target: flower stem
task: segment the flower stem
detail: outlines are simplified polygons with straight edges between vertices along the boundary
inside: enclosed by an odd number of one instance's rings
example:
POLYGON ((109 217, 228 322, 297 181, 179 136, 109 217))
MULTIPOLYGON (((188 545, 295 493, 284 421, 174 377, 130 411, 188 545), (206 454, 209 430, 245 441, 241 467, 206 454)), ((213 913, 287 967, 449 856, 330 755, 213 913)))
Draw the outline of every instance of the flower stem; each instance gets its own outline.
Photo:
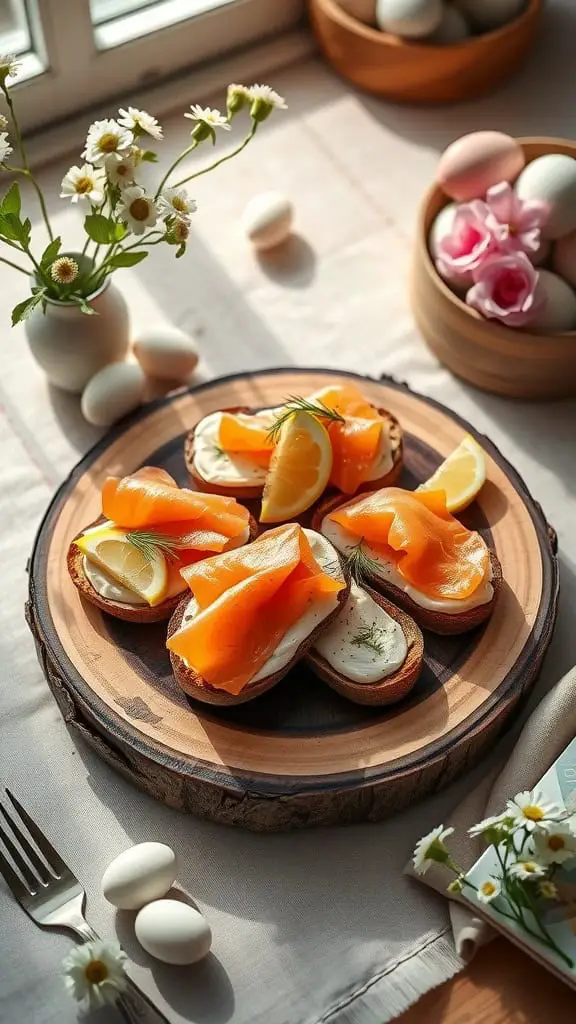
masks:
POLYGON ((29 166, 13 103, 9 92, 5 85, 6 84, 2 84, 2 91, 11 114, 16 142, 20 153, 23 165, 22 173, 27 177, 36 192, 50 241, 53 241, 53 235, 42 190, 39 185, 29 166))
POLYGON ((206 167, 192 174, 176 183, 173 187, 178 188, 185 184, 189 181, 205 174, 211 171, 223 163, 231 159, 240 153, 248 144, 254 136, 258 126, 258 122, 254 121, 250 131, 244 140, 237 148, 206 167))
POLYGON ((157 200, 166 182, 174 170, 181 162, 184 159, 197 148, 199 144, 195 138, 189 147, 183 151, 180 155, 172 164, 162 179, 155 195, 155 200, 157 200))

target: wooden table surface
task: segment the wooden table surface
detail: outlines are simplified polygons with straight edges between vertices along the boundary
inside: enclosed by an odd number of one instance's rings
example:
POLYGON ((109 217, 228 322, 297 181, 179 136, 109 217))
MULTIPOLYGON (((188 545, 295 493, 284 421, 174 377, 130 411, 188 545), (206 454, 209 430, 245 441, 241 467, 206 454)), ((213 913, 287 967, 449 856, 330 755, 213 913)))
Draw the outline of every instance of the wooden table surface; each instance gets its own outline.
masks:
POLYGON ((467 970, 425 996, 398 1020, 398 1024, 559 1024, 576 1020, 576 993, 506 940, 499 938, 480 951, 467 970))

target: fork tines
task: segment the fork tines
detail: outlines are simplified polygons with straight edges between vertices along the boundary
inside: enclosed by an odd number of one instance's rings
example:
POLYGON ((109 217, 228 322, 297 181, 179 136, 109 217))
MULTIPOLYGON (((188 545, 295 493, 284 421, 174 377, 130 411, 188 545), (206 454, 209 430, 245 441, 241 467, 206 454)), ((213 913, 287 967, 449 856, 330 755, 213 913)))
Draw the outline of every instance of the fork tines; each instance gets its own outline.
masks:
POLYGON ((66 865, 39 828, 10 791, 6 789, 6 794, 12 805, 10 812, 0 803, 0 838, 17 871, 17 873, 0 850, 0 872, 18 899, 22 899, 27 895, 31 896, 68 872, 66 865), (6 827, 4 821, 9 825, 10 833, 6 827))

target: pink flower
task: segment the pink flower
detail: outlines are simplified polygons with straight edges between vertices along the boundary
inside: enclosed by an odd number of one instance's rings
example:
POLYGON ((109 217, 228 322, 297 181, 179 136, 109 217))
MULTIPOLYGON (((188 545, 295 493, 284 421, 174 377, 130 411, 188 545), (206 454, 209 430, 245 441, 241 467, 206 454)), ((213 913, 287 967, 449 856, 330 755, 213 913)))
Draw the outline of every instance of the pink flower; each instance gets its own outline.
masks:
POLYGON ((544 292, 539 286, 539 275, 524 252, 513 252, 492 256, 484 261, 474 274, 475 283, 466 296, 467 304, 479 311, 486 318, 499 320, 507 326, 520 327, 533 319, 545 300, 544 292))
POLYGON ((503 252, 514 252, 518 251, 532 253, 537 252, 541 241, 541 229, 547 220, 549 209, 546 203, 536 200, 521 200, 508 182, 502 182, 488 189, 486 196, 486 204, 501 228, 499 246, 503 252))
POLYGON ((478 200, 474 200, 468 203, 461 204, 456 212, 450 233, 442 238, 438 244, 436 266, 441 276, 449 280, 455 280, 464 277, 479 268, 488 255, 497 250, 498 236, 501 228, 485 202, 478 200))

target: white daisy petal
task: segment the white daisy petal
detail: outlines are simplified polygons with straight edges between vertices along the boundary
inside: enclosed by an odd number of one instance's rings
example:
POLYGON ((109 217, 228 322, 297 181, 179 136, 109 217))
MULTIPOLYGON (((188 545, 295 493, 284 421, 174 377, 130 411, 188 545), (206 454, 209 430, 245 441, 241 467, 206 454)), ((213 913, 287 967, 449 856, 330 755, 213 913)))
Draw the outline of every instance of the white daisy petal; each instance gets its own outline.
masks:
POLYGON ((69 994, 86 1010, 92 1010, 116 1001, 118 997, 126 988, 127 980, 124 970, 126 956, 117 942, 94 940, 73 948, 63 961, 64 985, 69 994))
POLYGON ((6 117, 2 114, 0 114, 0 132, 4 132, 8 127, 8 121, 6 117))
POLYGON ((413 855, 413 864, 415 872, 420 875, 424 875, 434 861, 441 862, 447 860, 447 851, 445 851, 444 840, 455 831, 453 828, 445 828, 441 825, 435 828, 418 842, 413 855))
POLYGON ((508 871, 511 876, 523 880, 537 880, 546 874, 546 867, 537 861, 530 859, 517 861, 509 866, 508 871))
POLYGON ((197 210, 197 205, 195 201, 189 197, 188 193, 184 189, 170 188, 165 188, 162 192, 158 200, 158 208, 162 216, 175 216, 182 219, 186 219, 197 210))
POLYGON ((505 821, 505 813, 498 816, 492 816, 487 818, 468 829, 468 834, 474 837, 480 836, 488 829, 502 827, 505 821))
POLYGON ((547 822, 545 829, 538 830, 534 837, 534 852, 539 861, 545 864, 560 864, 572 859, 576 858, 576 839, 569 825, 564 822, 547 822))
POLYGON ((23 63, 18 60, 14 54, 0 54, 0 81, 5 82, 7 77, 15 77, 23 63))
POLYGON ((125 153, 132 145, 134 138, 133 133, 113 119, 108 119, 94 122, 89 129, 84 152, 81 157, 94 164, 102 164, 111 153, 125 153))
POLYGON ((163 139, 163 130, 156 118, 145 111, 130 106, 126 109, 120 107, 119 114, 118 123, 132 131, 135 136, 143 134, 146 134, 159 141, 163 139))
POLYGON ((0 132, 0 164, 4 163, 13 151, 13 147, 9 143, 7 140, 7 133, 3 132, 0 132))
POLYGON ((511 800, 507 804, 506 814, 514 819, 515 827, 523 827, 530 832, 546 827, 547 823, 562 820, 565 816, 565 812, 558 806, 544 799, 543 795, 538 789, 531 791, 525 791, 518 794, 511 800))
POLYGON ((184 117, 203 124, 212 129, 219 128, 230 131, 231 127, 226 118, 219 110, 207 107, 203 107, 197 103, 190 106, 191 113, 185 112, 184 117))
POLYGON ((249 90, 252 101, 262 100, 267 104, 276 109, 287 109, 287 105, 283 97, 280 95, 268 85, 254 84, 249 90))
POLYGON ((104 187, 107 179, 104 171, 87 163, 80 167, 72 166, 63 179, 61 185, 60 198, 70 198, 72 202, 85 201, 93 205, 100 205, 104 199, 104 187))
POLYGON ((499 880, 491 878, 483 882, 478 886, 476 895, 479 901, 483 903, 488 904, 498 896, 501 894, 501 884, 499 880))
POLYGON ((121 154, 115 152, 104 159, 104 167, 106 175, 111 184, 117 185, 122 188, 134 183, 136 162, 131 152, 121 154))
POLYGON ((158 211, 152 197, 148 196, 140 186, 133 185, 124 189, 115 211, 118 217, 126 224, 133 234, 140 235, 144 233, 147 228, 155 225, 158 218, 158 211))

